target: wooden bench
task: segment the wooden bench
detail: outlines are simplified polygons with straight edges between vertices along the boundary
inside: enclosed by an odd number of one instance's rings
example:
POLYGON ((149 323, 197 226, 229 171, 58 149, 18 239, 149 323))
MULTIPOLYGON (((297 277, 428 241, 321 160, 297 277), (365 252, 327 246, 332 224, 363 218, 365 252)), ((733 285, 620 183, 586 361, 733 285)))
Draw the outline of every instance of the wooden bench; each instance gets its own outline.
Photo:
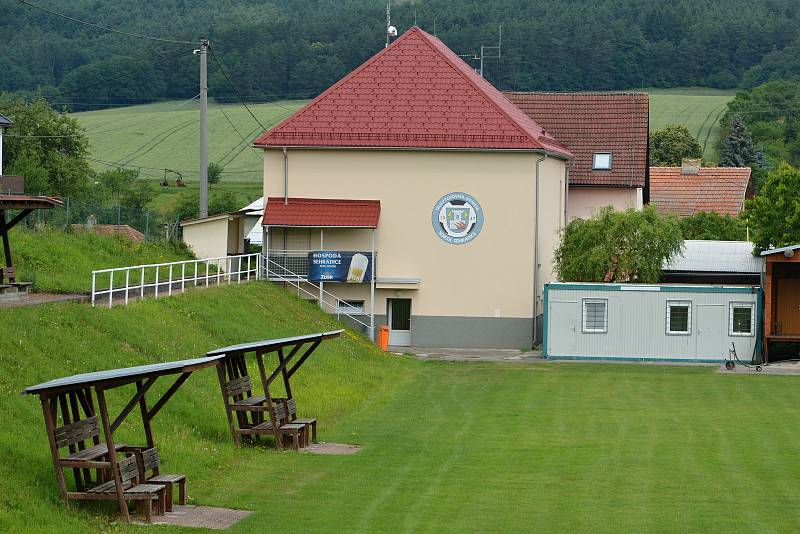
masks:
POLYGON ((277 403, 272 405, 272 411, 277 424, 275 427, 271 420, 262 423, 253 427, 249 433, 254 434, 269 434, 274 435, 278 448, 282 448, 282 438, 285 436, 290 437, 292 441, 292 446, 295 451, 307 446, 307 440, 306 425, 302 424, 294 423, 288 421, 288 414, 283 403, 277 403))
POLYGON ((288 422, 292 423, 305 425, 307 428, 306 432, 308 438, 308 431, 310 428, 310 436, 311 442, 317 443, 317 419, 313 418, 298 418, 297 413, 296 401, 292 398, 276 398, 272 399, 277 403, 283 404, 288 414, 288 422))
POLYGON ((160 474, 160 459, 157 448, 154 447, 137 452, 141 469, 140 475, 142 480, 149 484, 155 484, 164 485, 165 489, 165 509, 168 513, 173 511, 173 486, 178 484, 179 492, 178 504, 186 505, 186 476, 181 474, 160 474), (149 470, 151 475, 146 475, 149 470))
POLYGON ((249 375, 245 375, 229 381, 225 384, 227 397, 232 400, 229 405, 232 411, 236 412, 239 425, 242 429, 250 428, 263 422, 263 412, 267 410, 264 406, 267 397, 253 395, 252 381, 249 375), (251 414, 251 420, 248 420, 247 413, 251 414))
MULTIPOLYGON (((125 500, 136 502, 137 508, 145 517, 148 522, 152 523, 153 509, 153 501, 156 501, 156 515, 163 515, 165 508, 165 486, 160 484, 138 483, 140 475, 140 466, 136 455, 132 455, 118 462, 118 470, 123 486, 125 500)), ((115 480, 110 480, 87 490, 87 495, 100 499, 117 500, 117 494, 115 480)))
POLYGON ((10 287, 17 288, 17 290, 22 290, 27 291, 28 287, 32 284, 28 282, 16 282, 16 269, 13 267, 6 267, 1 269, 0 270, 0 284, 10 287))

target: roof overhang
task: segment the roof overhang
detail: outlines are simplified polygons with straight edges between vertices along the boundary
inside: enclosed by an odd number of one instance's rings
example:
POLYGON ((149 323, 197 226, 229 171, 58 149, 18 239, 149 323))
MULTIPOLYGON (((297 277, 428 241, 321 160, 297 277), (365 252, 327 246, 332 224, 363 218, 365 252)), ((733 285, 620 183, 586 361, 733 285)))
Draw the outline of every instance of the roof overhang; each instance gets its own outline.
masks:
POLYGON ((219 214, 203 218, 191 219, 179 222, 181 226, 188 226, 210 222, 218 221, 223 220, 235 220, 244 217, 247 213, 240 211, 235 212, 231 212, 219 214))
POLYGON ((793 252, 800 249, 800 244, 795 244, 797 245, 792 245, 783 247, 766 250, 761 252, 760 256, 766 256, 775 254, 780 253, 793 252))
POLYGON ((0 194, 0 210, 13 209, 51 209, 56 207, 63 206, 63 202, 60 198, 43 196, 15 195, 17 194, 7 195, 0 194))
POLYGON ((262 223, 264 226, 281 227, 326 228, 362 228, 375 229, 378 225, 381 209, 380 200, 343 199, 291 198, 272 197, 267 199, 262 223))

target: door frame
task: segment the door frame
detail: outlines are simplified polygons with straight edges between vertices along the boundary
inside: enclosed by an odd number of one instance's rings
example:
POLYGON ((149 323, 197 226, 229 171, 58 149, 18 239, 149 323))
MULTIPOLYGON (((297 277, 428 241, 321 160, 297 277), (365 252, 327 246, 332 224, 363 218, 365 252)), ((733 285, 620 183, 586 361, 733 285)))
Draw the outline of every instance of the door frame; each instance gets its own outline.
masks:
POLYGON ((411 325, 412 311, 412 305, 413 303, 411 298, 387 298, 387 324, 389 327, 389 345, 398 346, 411 346, 411 335, 412 329, 411 325), (408 301, 408 311, 409 330, 396 330, 392 329, 393 305, 393 301, 401 301, 399 300, 408 301))

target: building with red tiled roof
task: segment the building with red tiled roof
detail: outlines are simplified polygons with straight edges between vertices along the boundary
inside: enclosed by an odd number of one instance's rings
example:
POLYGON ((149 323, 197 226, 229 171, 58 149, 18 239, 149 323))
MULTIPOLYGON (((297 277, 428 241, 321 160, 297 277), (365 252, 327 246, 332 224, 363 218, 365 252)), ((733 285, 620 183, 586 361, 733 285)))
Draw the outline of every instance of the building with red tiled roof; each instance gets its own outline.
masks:
POLYGON ((746 191, 750 180, 751 171, 750 167, 701 167, 692 169, 688 167, 650 167, 650 202, 661 212, 675 213, 682 216, 689 216, 699 212, 709 212, 714 211, 722 215, 737 216, 742 209, 746 191))
POLYGON ((300 280, 307 296, 323 300, 323 310, 364 310, 352 323, 373 336, 379 325, 389 325, 391 345, 503 348, 530 346, 538 335, 543 306, 543 284, 553 280, 553 252, 566 219, 566 165, 573 157, 572 150, 516 106, 435 37, 415 26, 273 129, 260 135, 253 144, 264 150, 264 196, 267 200, 263 222, 264 264, 271 280, 300 280), (374 272, 374 279, 348 275, 374 272), (328 262, 320 270, 319 257, 328 262))
POLYGON ((648 199, 649 96, 645 93, 576 93, 506 92, 506 96, 516 105, 550 134, 568 147, 576 158, 569 169, 569 217, 587 217, 598 208, 611 205, 618 209, 629 207, 641 207, 648 199))

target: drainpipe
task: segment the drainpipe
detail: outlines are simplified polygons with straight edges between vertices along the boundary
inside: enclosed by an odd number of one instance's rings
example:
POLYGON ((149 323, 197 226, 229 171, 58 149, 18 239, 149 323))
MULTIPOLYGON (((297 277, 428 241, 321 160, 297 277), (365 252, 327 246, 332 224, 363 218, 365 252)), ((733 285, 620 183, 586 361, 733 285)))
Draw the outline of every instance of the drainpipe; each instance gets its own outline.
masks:
POLYGON ((532 341, 535 343, 538 324, 537 313, 538 283, 539 244, 539 203, 540 163, 547 158, 546 150, 543 156, 536 160, 535 167, 535 195, 534 204, 535 208, 534 235, 534 246, 533 285, 533 324, 532 341))
POLYGON ((287 147, 283 147, 284 163, 284 204, 288 204, 288 151, 287 147))
POLYGON ((568 215, 569 193, 569 189, 570 177, 571 169, 574 164, 574 160, 570 160, 566 162, 565 183, 565 193, 564 216, 564 227, 569 222, 568 215))

